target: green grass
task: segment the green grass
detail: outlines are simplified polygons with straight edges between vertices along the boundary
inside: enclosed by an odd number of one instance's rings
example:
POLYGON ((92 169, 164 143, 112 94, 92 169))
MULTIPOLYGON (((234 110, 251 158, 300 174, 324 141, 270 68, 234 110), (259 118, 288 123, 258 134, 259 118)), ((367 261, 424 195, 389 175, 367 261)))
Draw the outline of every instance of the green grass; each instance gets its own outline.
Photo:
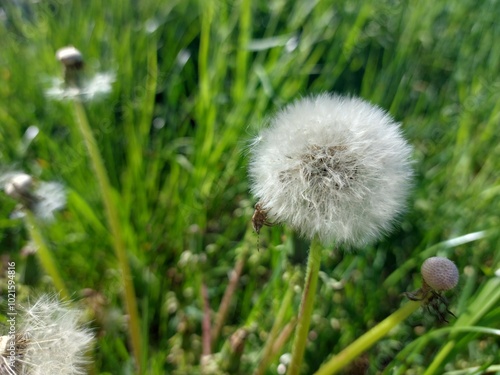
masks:
MULTIPOLYGON (((109 178, 133 278, 139 312, 142 355, 146 374, 195 374, 209 371, 215 362, 228 373, 253 374, 266 348, 267 374, 277 374, 278 356, 292 351, 294 319, 299 307, 308 246, 285 227, 263 227, 259 238, 250 230, 253 205, 246 172, 248 144, 269 115, 298 96, 327 91, 358 95, 392 112, 414 148, 415 184, 399 229, 375 245, 349 253, 324 249, 311 328, 314 339, 307 344, 302 373, 311 375, 321 364, 406 303, 400 294, 420 287, 419 266, 427 256, 446 256, 456 263, 462 276, 458 287, 447 295, 456 318, 443 325, 421 308, 358 359, 357 365, 367 364, 369 374, 433 374, 485 365, 500 365, 498 331, 500 327, 499 290, 500 246, 500 138, 497 131, 500 118, 500 30, 497 17, 500 7, 496 1, 304 1, 131 1, 87 2, 56 0, 3 6, 4 16, 0 18, 0 172, 23 170, 41 180, 62 182, 68 190, 68 205, 51 224, 41 222, 38 228, 69 293, 87 311, 98 336, 91 374, 133 374, 133 349, 129 346, 120 269, 115 253, 99 184, 82 141, 72 102, 50 100, 44 92, 63 73, 54 56, 56 49, 71 43, 83 52, 89 77, 100 71, 116 73, 112 93, 102 99, 83 104, 109 178), (203 342, 202 322, 209 304, 212 328, 232 271, 239 260, 241 273, 217 339, 213 343, 210 357, 202 362, 203 342), (240 328, 247 330, 242 354, 228 339, 240 328), (22 136, 32 124, 41 131, 29 145, 22 136), (449 240, 484 230, 484 236, 454 242, 449 240), (283 343, 271 353, 268 336, 283 343), (93 297, 80 297, 82 289, 95 290, 93 297), (208 298, 201 291, 206 285, 208 298)), ((57 290, 36 256, 20 254, 31 238, 22 220, 8 219, 16 203, 2 192, 0 196, 0 252, 17 264, 19 297, 57 290)))

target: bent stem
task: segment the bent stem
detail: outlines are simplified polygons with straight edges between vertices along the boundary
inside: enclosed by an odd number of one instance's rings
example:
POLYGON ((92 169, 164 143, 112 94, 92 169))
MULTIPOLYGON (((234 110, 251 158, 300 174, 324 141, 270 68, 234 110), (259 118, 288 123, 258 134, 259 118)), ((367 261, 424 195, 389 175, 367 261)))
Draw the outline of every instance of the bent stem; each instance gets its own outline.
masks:
POLYGON ((142 374, 142 362, 140 332, 140 325, 136 297, 126 250, 124 236, 119 217, 118 212, 114 203, 113 193, 106 170, 91 129, 89 125, 85 111, 81 102, 77 98, 73 102, 77 122, 88 151, 90 159, 98 181, 104 204, 108 222, 113 239, 114 247, 118 261, 125 293, 124 299, 129 319, 129 338, 134 355, 138 374, 142 374))
POLYGON ((314 304, 319 271, 321 260, 321 251, 322 247, 318 239, 314 238, 311 244, 308 259, 306 275, 300 308, 296 332, 292 353, 292 357, 289 369, 289 375, 298 375, 303 360, 314 304))
POLYGON ((337 373, 341 369, 348 365, 350 362, 377 342, 391 330, 404 320, 422 305, 422 301, 410 301, 363 335, 343 350, 320 367, 320 369, 313 375, 329 375, 337 373))

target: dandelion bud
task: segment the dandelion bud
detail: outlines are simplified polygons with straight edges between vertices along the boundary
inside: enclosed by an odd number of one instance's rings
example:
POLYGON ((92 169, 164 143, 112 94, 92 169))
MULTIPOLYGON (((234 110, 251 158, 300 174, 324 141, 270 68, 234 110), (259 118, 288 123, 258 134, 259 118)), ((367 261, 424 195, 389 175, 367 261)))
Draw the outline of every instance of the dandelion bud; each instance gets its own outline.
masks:
POLYGON ((301 234, 310 239, 317 237, 325 244, 340 243, 355 246, 365 245, 391 229, 395 218, 403 209, 408 192, 412 173, 409 160, 411 149, 402 136, 399 126, 385 111, 361 99, 327 94, 300 99, 287 106, 271 119, 269 127, 261 131, 252 144, 249 174, 252 180, 251 190, 257 198, 269 222, 287 223, 301 234))
POLYGON ((33 178, 29 175, 24 173, 14 174, 10 180, 6 182, 4 189, 7 195, 17 200, 22 200, 31 195, 33 187, 33 178))
POLYGON ((56 57, 65 67, 70 68, 81 69, 84 63, 82 54, 79 50, 72 46, 67 46, 69 47, 64 47, 60 49, 56 52, 56 57))
POLYGON ((444 291, 452 289, 457 285, 459 278, 459 273, 455 264, 449 259, 442 257, 431 257, 424 262, 421 268, 421 272, 424 283, 430 287, 433 291, 444 291))
POLYGON ((78 85, 79 81, 79 75, 84 66, 83 56, 79 50, 72 46, 68 46, 60 49, 56 52, 56 58, 63 64, 64 68, 64 78, 65 82, 69 85, 78 85))

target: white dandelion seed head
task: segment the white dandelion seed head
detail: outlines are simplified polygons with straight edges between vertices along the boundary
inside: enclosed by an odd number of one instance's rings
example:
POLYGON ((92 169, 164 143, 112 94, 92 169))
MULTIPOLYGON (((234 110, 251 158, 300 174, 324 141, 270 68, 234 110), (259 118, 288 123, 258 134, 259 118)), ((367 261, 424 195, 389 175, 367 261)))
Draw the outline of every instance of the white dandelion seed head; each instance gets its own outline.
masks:
POLYGON ((347 97, 327 93, 298 100, 287 106, 270 119, 269 126, 261 131, 251 146, 251 157, 249 173, 252 181, 251 190, 266 211, 270 221, 287 223, 301 234, 311 239, 317 236, 324 245, 334 243, 358 247, 367 244, 392 228, 394 218, 403 210, 409 189, 412 174, 410 158, 411 148, 402 136, 399 126, 385 111, 359 98, 347 97))
POLYGON ((85 366, 90 362, 86 355, 92 344, 94 337, 90 330, 81 324, 83 312, 70 306, 66 303, 61 302, 57 298, 44 295, 33 305, 19 312, 20 323, 16 331, 16 346, 18 350, 16 364, 16 374, 44 375, 48 374, 55 375, 69 375, 86 374, 85 366))
POLYGON ((24 217, 24 209, 30 209, 36 217, 42 220, 49 221, 53 220, 55 212, 65 208, 67 201, 67 195, 65 187, 61 184, 57 182, 35 182, 33 177, 23 172, 8 172, 0 177, 0 185, 4 185, 4 190, 6 194, 20 203, 11 217, 15 219, 24 217))
POLYGON ((42 182, 36 190, 35 194, 38 199, 36 204, 33 207, 33 211, 36 217, 41 218, 39 219, 50 221, 54 219, 54 212, 61 210, 66 206, 67 200, 67 195, 66 190, 63 185, 57 182, 42 182))
POLYGON ((115 74, 110 72, 105 72, 101 73, 98 73, 90 79, 83 79, 80 86, 68 86, 64 80, 57 78, 52 80, 52 84, 50 88, 45 91, 46 94, 49 98, 62 101, 67 100, 71 100, 79 98, 85 101, 90 101, 102 99, 112 91, 112 85, 115 80, 115 74))
POLYGON ((56 57, 61 63, 63 67, 64 79, 52 79, 52 86, 46 90, 46 95, 50 98, 61 100, 70 99, 68 100, 78 99, 88 101, 100 99, 111 92, 112 88, 112 84, 115 80, 115 74, 108 72, 97 73, 91 77, 87 77, 83 74, 84 62, 83 56, 79 50, 72 46, 60 48, 56 53, 56 57))

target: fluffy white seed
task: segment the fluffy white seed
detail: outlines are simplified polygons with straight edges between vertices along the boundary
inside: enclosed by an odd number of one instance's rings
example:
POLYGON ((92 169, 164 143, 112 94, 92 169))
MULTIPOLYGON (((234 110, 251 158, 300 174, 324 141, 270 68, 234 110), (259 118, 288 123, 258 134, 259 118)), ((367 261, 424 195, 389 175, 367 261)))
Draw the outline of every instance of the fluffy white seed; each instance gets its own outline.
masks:
POLYGON ((457 285, 459 278, 459 273, 455 264, 449 259, 442 257, 432 257, 427 259, 422 265, 421 272, 423 279, 430 288, 436 291, 444 291, 452 289, 457 285))
POLYGON ((412 174, 410 159, 411 149, 402 136, 399 126, 385 111, 358 98, 323 94, 297 100, 286 107, 269 120, 269 126, 261 131, 251 144, 251 159, 249 172, 252 182, 251 190, 266 211, 269 221, 287 223, 301 234, 309 238, 318 237, 325 245, 335 242, 355 246, 361 246, 376 239, 383 233, 391 229, 395 218, 404 208, 412 174))
MULTIPOLYGON (((90 348, 94 338, 93 334, 86 328, 81 326, 81 320, 83 312, 71 307, 66 303, 62 303, 54 297, 42 296, 35 304, 28 308, 20 311, 18 317, 20 323, 17 327, 16 336, 16 346, 18 351, 16 365, 16 374, 43 375, 49 374, 53 375, 85 374, 88 361, 87 353, 90 348)), ((0 353, 0 357, 7 357, 7 353, 0 353)))

